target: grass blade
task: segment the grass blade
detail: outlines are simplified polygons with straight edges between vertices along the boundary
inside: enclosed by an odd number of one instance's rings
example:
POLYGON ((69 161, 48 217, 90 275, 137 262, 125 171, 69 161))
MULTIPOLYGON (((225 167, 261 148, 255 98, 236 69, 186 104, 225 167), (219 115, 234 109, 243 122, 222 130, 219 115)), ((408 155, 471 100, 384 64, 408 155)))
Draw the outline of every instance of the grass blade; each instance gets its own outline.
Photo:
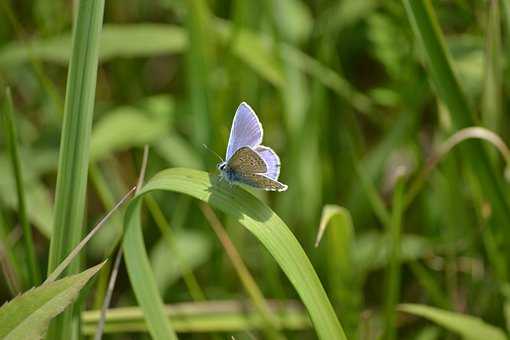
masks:
POLYGON ((206 1, 202 0, 186 0, 187 10, 186 22, 189 33, 189 49, 187 53, 188 86, 190 99, 190 112, 192 113, 194 122, 193 137, 195 145, 209 144, 210 136, 209 122, 210 118, 208 96, 208 81, 210 53, 209 48, 211 37, 208 27, 210 26, 210 16, 206 1))
POLYGON ((144 312, 147 324, 152 336, 159 339, 170 338, 167 332, 170 327, 164 316, 164 308, 148 260, 140 224, 140 197, 144 194, 156 190, 173 191, 183 193, 199 199, 220 210, 234 217, 260 240, 283 270, 300 296, 310 315, 320 339, 326 340, 347 339, 320 282, 309 260, 296 239, 282 220, 263 203, 241 188, 218 182, 216 177, 203 172, 189 169, 176 168, 162 171, 150 180, 128 207, 125 219, 125 236, 123 245, 128 272, 137 298, 144 312))
POLYGON ((500 14, 499 1, 492 0, 489 5, 488 26, 486 36, 487 36, 485 66, 485 82, 483 100, 483 115, 484 125, 495 132, 501 132, 502 114, 502 77, 503 71, 501 63, 502 59, 501 50, 500 14))
POLYGON ((21 291, 19 276, 20 269, 17 260, 13 247, 9 247, 8 232, 8 228, 5 221, 1 209, 0 212, 0 265, 7 285, 12 296, 18 295, 21 291))
POLYGON ((108 284, 107 289, 100 314, 100 316, 94 337, 94 340, 101 340, 104 331, 106 312, 110 303, 113 292, 115 285, 119 269, 121 258, 122 260, 122 248, 119 248, 116 255, 111 274, 108 284))
MULTIPOLYGON (((188 40, 186 32, 183 28, 173 25, 149 23, 142 23, 132 25, 106 24, 101 34, 99 57, 103 62, 119 57, 139 57, 181 53, 187 48, 188 40), (131 44, 125 44, 128 40, 131 44)), ((45 62, 51 62, 63 64, 67 64, 70 59, 71 51, 71 36, 68 32, 62 35, 41 39, 34 39, 25 43, 13 42, 0 49, 0 67, 12 67, 19 63, 28 62, 33 57, 45 62)))
MULTIPOLYGON (((172 253, 177 263, 176 270, 182 277, 189 293, 193 300, 198 301, 206 300, 206 296, 190 266, 187 262, 192 260, 190 259, 186 260, 187 256, 193 256, 194 260, 201 257, 194 254, 187 249, 179 249, 177 241, 177 237, 175 231, 163 213, 155 199, 148 194, 145 198, 145 202, 149 211, 157 225, 159 229, 166 247, 169 249, 169 253, 172 253)), ((153 255, 151 260, 154 261, 158 258, 153 255)), ((153 267, 156 264, 153 261, 153 267)), ((168 268, 167 264, 164 266, 168 268)))
MULTIPOLYGON (((176 331, 181 333, 226 332, 245 331, 249 329, 259 329, 266 326, 259 313, 255 311, 254 307, 238 301, 224 300, 226 301, 189 302, 166 305, 164 310, 166 318, 170 318, 176 331)), ((147 332, 147 325, 144 319, 144 311, 138 307, 122 307, 108 310, 105 326, 105 333, 147 332)), ((311 323, 302 305, 290 300, 271 300, 266 302, 277 319, 278 323, 282 329, 293 330, 299 330, 310 329, 311 323)), ((94 335, 100 313, 99 309, 82 312, 83 330, 84 335, 94 335)))
POLYGON ((133 207, 130 203, 127 209, 125 216, 125 230, 122 248, 131 284, 139 304, 142 308, 149 332, 154 339, 166 339, 175 340, 177 337, 171 325, 168 321, 164 314, 164 309, 154 277, 152 274, 148 257, 147 257, 141 229, 139 223, 141 216, 141 208, 140 203, 133 207))
POLYGON ((335 205, 326 205, 323 209, 315 245, 317 248, 328 227, 329 234, 326 240, 327 260, 329 273, 328 277, 330 290, 333 294, 332 301, 336 311, 349 337, 354 337, 358 330, 360 318, 362 297, 361 284, 359 281, 359 267, 354 263, 353 249, 355 245, 354 241, 354 229, 351 216, 348 210, 342 207, 335 205))
MULTIPOLYGON (((406 11, 414 29, 416 35, 422 44, 428 64, 428 69, 438 96, 444 103, 448 109, 454 129, 458 130, 475 124, 474 114, 469 106, 467 101, 454 73, 450 61, 451 59, 446 48, 443 37, 430 1, 412 0, 404 0, 406 11)), ((479 141, 473 141, 461 146, 461 152, 467 164, 476 176, 483 194, 491 202, 493 213, 489 221, 492 228, 498 225, 505 234, 506 242, 510 242, 510 228, 502 228, 510 223, 510 208, 504 192, 500 177, 496 175, 489 161, 488 155, 479 141)))
POLYGON ((135 186, 126 193, 107 213, 93 228, 76 246, 47 278, 45 281, 45 283, 53 282, 60 276, 74 259, 80 252, 83 248, 90 240, 105 224, 110 218, 113 214, 121 205, 127 201, 133 192, 135 192, 136 186, 135 186))
POLYGON ((400 176, 397 180, 393 194, 391 221, 387 229, 387 234, 390 244, 389 264, 387 268, 386 285, 385 317, 386 321, 385 335, 385 339, 396 339, 396 313, 395 308, 399 300, 400 292, 401 269, 400 268, 401 262, 400 258, 401 246, 401 223, 403 212, 403 208, 404 176, 400 176))
POLYGON ((27 254, 29 287, 39 285, 41 278, 41 274, 35 251, 32 235, 32 230, 28 218, 26 206, 25 190, 24 185, 18 146, 18 141, 17 132, 14 120, 14 109, 10 89, 6 89, 5 104, 4 123, 6 143, 8 147, 9 151, 15 179, 18 203, 19 218, 23 231, 23 236, 27 254))
POLYGON ((485 323, 483 320, 472 316, 448 311, 423 305, 413 304, 403 304, 398 306, 398 310, 426 318, 442 326, 451 331, 460 335, 467 340, 477 340, 481 339, 502 340, 507 339, 505 335, 501 329, 485 323))
MULTIPOLYGON (((110 304, 118 273, 121 259, 123 254, 122 251, 122 247, 119 247, 115 259, 112 269, 106 292, 104 298, 101 310, 101 313, 96 332, 94 338, 96 340, 101 340, 103 333, 106 315, 106 312, 110 304)), ((136 186, 134 188, 136 194, 140 189, 143 184, 148 160, 149 146, 145 144, 144 148, 141 167, 139 175, 136 186)))
POLYGON ((200 209, 220 241, 225 251, 237 273, 239 278, 256 309, 260 314, 266 325, 265 329, 265 334, 268 339, 279 340, 285 339, 284 335, 277 330, 277 322, 267 304, 263 294, 252 275, 246 266, 240 255, 225 229, 212 209, 207 204, 201 204, 200 209))
MULTIPOLYGON (((50 274, 81 239, 88 169, 90 138, 93 114, 96 78, 98 61, 99 37, 102 25, 104 6, 104 0, 79 1, 73 35, 73 46, 68 75, 63 123, 61 139, 56 191, 54 228, 51 240, 48 271, 50 274)), ((77 322, 73 322, 72 311, 66 311, 62 316, 55 320, 48 333, 48 338, 57 339, 74 339, 77 335, 77 322)), ((67 273, 77 273, 79 269, 79 263, 76 259, 68 268, 67 273)))

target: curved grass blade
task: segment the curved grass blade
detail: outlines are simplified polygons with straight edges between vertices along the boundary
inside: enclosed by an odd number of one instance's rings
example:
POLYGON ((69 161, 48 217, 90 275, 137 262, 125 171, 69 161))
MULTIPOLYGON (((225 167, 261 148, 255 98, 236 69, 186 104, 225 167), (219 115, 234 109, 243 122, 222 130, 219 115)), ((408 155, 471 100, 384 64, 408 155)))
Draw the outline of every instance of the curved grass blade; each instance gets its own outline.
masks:
POLYGON ((359 278, 359 268, 355 263, 353 248, 354 248, 354 230, 351 215, 347 209, 337 205, 325 205, 323 209, 316 241, 315 246, 318 247, 327 228, 329 228, 328 235, 326 242, 328 270, 329 291, 332 292, 332 300, 336 311, 347 333, 350 337, 354 337, 358 330, 361 312, 362 298, 361 284, 359 278))
POLYGON ((50 320, 60 313, 70 304, 75 300, 80 291, 89 280, 93 276, 100 270, 104 262, 79 274, 68 277, 48 284, 44 284, 17 297, 0 308, 0 338, 6 340, 27 340, 40 339, 46 330, 50 320))
MULTIPOLYGON (((430 1, 424 1, 404 0, 405 9, 417 37, 421 42, 427 61, 429 73, 434 84, 437 95, 444 103, 448 109, 454 129, 458 130, 475 124, 474 115, 463 92, 454 72, 450 61, 451 59, 446 47, 443 36, 434 11, 430 1)), ((490 223, 495 232, 501 232, 505 234, 506 244, 510 241, 510 228, 504 228, 510 220, 510 206, 500 177, 495 174, 487 153, 479 141, 473 141, 461 147, 461 153, 467 164, 476 176, 480 187, 484 195, 491 203, 493 212, 490 223)))
POLYGON ((263 203, 241 188, 218 182, 217 177, 197 170, 176 168, 162 171, 152 178, 128 206, 125 219, 125 235, 123 245, 128 272, 137 298, 144 312, 148 328, 154 338, 163 339, 172 339, 169 325, 164 315, 164 308, 148 260, 140 224, 140 197, 146 193, 157 190, 180 192, 201 200, 235 218, 261 241, 278 263, 297 291, 309 313, 320 339, 326 340, 347 339, 322 286, 309 260, 297 240, 282 220, 263 203))
POLYGON ((482 319, 464 314, 456 313, 424 305, 414 304, 402 304, 397 307, 401 311, 423 317, 438 324, 443 327, 451 331, 460 335, 463 339, 470 340, 488 339, 495 340, 503 340, 507 339, 502 330, 486 323, 482 319))
MULTIPOLYGON (((122 247, 118 248, 115 260, 111 273, 106 292, 104 297, 103 304, 101 309, 101 313, 96 332, 94 338, 96 340, 101 340, 102 338, 107 310, 110 304, 118 274, 121 258, 122 260, 122 247)), ((146 168, 147 166, 149 150, 149 146, 145 144, 144 148, 141 167, 137 183, 135 187, 135 195, 139 191, 144 181, 146 168)))

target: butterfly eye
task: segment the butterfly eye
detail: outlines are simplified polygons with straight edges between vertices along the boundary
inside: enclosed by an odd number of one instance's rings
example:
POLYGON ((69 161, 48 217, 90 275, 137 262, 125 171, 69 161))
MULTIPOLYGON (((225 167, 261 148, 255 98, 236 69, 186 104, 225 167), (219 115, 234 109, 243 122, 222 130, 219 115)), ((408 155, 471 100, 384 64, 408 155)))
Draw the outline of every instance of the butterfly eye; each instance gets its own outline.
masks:
POLYGON ((218 164, 218 169, 220 170, 224 170, 226 166, 226 163, 224 162, 218 164))

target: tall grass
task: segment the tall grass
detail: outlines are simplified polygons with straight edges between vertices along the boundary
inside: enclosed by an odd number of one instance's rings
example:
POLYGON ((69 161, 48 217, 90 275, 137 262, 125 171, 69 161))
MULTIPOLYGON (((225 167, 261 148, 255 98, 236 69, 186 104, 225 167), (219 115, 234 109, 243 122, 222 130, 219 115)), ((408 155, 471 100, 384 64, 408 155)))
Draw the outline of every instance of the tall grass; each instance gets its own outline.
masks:
MULTIPOLYGON (((454 129, 459 129, 476 124, 474 114, 468 103, 451 66, 450 57, 448 53, 434 12, 430 2, 422 1, 404 1, 406 9, 416 34, 422 44, 428 63, 430 73, 439 97, 445 104, 448 109, 454 129)), ((473 141, 462 146, 462 153, 466 160, 466 165, 471 170, 477 181, 478 187, 474 190, 480 190, 484 198, 489 200, 493 211, 489 217, 489 224, 496 234, 503 234, 506 245, 510 240, 510 229, 504 227, 510 220, 510 208, 500 176, 495 174, 487 153, 479 142, 473 141)), ((501 273, 503 282, 507 280, 507 273, 501 273)), ((508 264, 508 256, 500 254, 499 257, 505 256, 508 264)))
MULTIPOLYGON (((48 269, 50 274, 81 239, 84 214, 88 168, 90 139, 94 109, 99 43, 99 37, 102 25, 104 5, 104 0, 79 1, 73 31, 73 44, 69 67, 66 90, 66 96, 60 145, 55 200, 55 213, 53 231, 51 237, 48 269)), ((60 317, 55 320, 50 327, 47 337, 51 339, 78 339, 78 326, 80 307, 75 305, 72 310, 68 310, 60 317)), ((67 274, 77 273, 80 268, 80 262, 77 258, 68 266, 67 274)))
POLYGON ((19 216, 23 231, 24 242, 27 256, 28 268, 28 287, 34 286, 40 283, 41 275, 33 241, 32 230, 28 220, 26 208, 26 203, 24 183, 19 152, 18 135, 14 117, 14 111, 12 97, 9 87, 5 92, 4 118, 3 122, 5 127, 4 131, 6 139, 6 144, 8 145, 13 172, 15 178, 17 195, 19 216))
POLYGON ((0 334, 20 335, 22 320, 35 320, 34 307, 48 311, 36 330, 43 334, 46 322, 64 310, 64 314, 51 322, 48 338, 70 339, 97 334, 103 299, 111 300, 104 321, 104 339, 152 338, 159 339, 243 339, 262 338, 309 339, 440 338, 452 336, 503 339, 508 333, 510 298, 508 291, 510 218, 505 171, 508 161, 509 122, 507 110, 510 2, 404 0, 400 2, 346 0, 218 1, 29 1, 0 3, 0 42, 0 87, 13 89, 12 111, 2 109, 0 154, 0 299, 12 301, 0 309, 0 334), (290 186, 285 193, 267 193, 216 182, 216 157, 202 149, 203 142, 223 156, 236 106, 246 100, 256 111, 264 127, 264 144, 273 148, 281 157, 281 180, 290 186), (137 180, 139 149, 147 143, 151 148, 145 185, 121 215, 101 219, 137 180), (114 290, 106 294, 112 264, 119 245, 124 253, 114 290), (48 257, 48 281, 38 286, 37 265, 45 266, 48 257), (103 227, 89 240, 83 227, 98 223, 103 227), (110 258, 101 271, 93 265, 110 258), (407 177, 394 180, 403 167, 407 177), (63 274, 70 252, 74 259, 63 274), (317 225, 323 230, 317 247, 317 225), (78 334, 79 312, 83 324, 78 334), (60 107, 65 96, 64 116, 60 107))

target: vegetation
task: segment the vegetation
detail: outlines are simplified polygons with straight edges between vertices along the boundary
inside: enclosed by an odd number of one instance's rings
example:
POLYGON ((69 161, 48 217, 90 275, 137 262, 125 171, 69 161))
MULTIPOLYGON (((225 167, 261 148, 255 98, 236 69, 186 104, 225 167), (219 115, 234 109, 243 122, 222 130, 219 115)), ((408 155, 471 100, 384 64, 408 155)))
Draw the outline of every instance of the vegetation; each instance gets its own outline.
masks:
POLYGON ((431 1, 284 0, 272 1, 166 0, 14 1, 0 0, 0 91, 0 338, 11 339, 276 339, 506 339, 510 332, 510 200, 507 102, 510 17, 510 1, 431 1), (264 127, 264 143, 276 149, 282 160, 281 178, 290 188, 283 193, 263 192, 218 181, 217 160, 203 145, 223 155, 235 109, 244 100, 257 111, 264 127))

